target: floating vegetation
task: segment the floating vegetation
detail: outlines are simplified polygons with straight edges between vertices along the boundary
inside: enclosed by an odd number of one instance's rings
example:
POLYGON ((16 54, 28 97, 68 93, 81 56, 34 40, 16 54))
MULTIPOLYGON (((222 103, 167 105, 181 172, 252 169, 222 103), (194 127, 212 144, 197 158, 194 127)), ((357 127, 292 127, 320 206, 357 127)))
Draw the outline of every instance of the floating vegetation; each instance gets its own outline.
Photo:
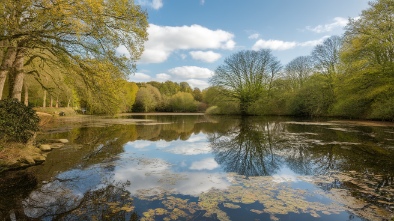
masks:
POLYGON ((278 183, 273 182, 273 178, 268 176, 264 177, 246 177, 232 173, 228 173, 228 178, 233 185, 224 190, 213 189, 198 196, 198 203, 190 201, 191 197, 186 195, 179 197, 175 197, 172 191, 163 189, 156 191, 151 190, 139 191, 138 198, 150 201, 160 200, 165 207, 153 208, 143 213, 144 217, 142 220, 155 220, 155 217, 160 216, 164 220, 191 219, 204 211, 204 217, 213 218, 219 220, 231 220, 227 213, 227 209, 242 209, 247 205, 252 204, 258 207, 249 210, 250 213, 259 214, 269 214, 272 221, 279 220, 278 215, 299 214, 310 214, 311 217, 318 218, 324 215, 328 215, 339 214, 346 211, 371 220, 378 220, 384 218, 391 218, 391 213, 390 206, 394 206, 393 199, 394 192, 392 180, 388 180, 383 185, 377 186, 376 181, 381 180, 383 177, 379 175, 374 176, 375 180, 370 177, 362 177, 353 171, 348 173, 341 173, 337 172, 329 174, 325 176, 298 176, 296 182, 300 184, 314 184, 312 190, 301 189, 292 187, 293 181, 278 183), (384 206, 379 208, 368 203, 368 200, 362 198, 362 194, 368 194, 377 198, 374 200, 384 206), (345 187, 350 184, 359 186, 359 190, 358 195, 352 192, 345 187), (153 197, 153 192, 159 193, 153 197), (143 197, 146 193, 150 197, 143 197), (318 188, 325 187, 329 186, 332 188, 318 188))

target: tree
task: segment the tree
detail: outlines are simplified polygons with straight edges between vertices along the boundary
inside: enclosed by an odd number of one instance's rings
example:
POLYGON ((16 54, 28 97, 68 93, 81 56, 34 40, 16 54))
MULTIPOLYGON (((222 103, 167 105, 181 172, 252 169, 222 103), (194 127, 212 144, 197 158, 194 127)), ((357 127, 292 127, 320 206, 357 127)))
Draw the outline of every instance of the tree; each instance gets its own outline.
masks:
POLYGON ((285 70, 286 78, 290 80, 291 81, 293 90, 301 88, 306 80, 313 72, 313 62, 311 57, 309 56, 299 56, 291 61, 285 66, 285 70))
POLYGON ((178 92, 177 94, 173 95, 170 99, 169 105, 171 110, 175 112, 193 112, 197 110, 197 103, 194 99, 192 95, 192 94, 184 92, 178 92))
POLYGON ((391 0, 378 0, 369 3, 371 7, 363 11, 359 19, 351 19, 348 24, 344 38, 344 44, 341 55, 341 58, 344 64, 346 74, 338 83, 339 86, 337 91, 339 100, 335 108, 335 114, 344 116, 394 120, 394 36, 393 32, 394 22, 394 2, 391 0))
POLYGON ((3 0, 0 9, 0 40, 4 48, 0 69, 0 95, 3 91, 5 80, 8 76, 12 80, 12 97, 20 99, 24 76, 24 64, 36 59, 44 65, 51 64, 68 71, 72 69, 82 77, 84 82, 90 87, 95 84, 86 76, 97 74, 89 67, 93 57, 96 62, 107 61, 117 70, 125 75, 135 70, 135 63, 141 55, 143 50, 143 43, 147 38, 146 30, 148 26, 147 15, 133 1, 115 0, 102 1, 98 0, 61 0, 55 1, 33 0, 22 0, 18 1, 8 0, 3 0), (117 54, 116 49, 121 45, 125 46, 130 54, 130 58, 117 54), (47 54, 37 53, 36 49, 47 54))
POLYGON ((271 88, 273 80, 280 70, 280 64, 277 59, 277 58, 272 55, 270 50, 261 50, 259 51, 242 51, 232 55, 224 60, 224 64, 220 66, 216 69, 215 74, 210 80, 213 85, 222 88, 221 92, 225 94, 229 98, 238 100, 240 105, 239 107, 242 115, 246 115, 249 107, 256 100, 263 94, 267 94, 271 88))
POLYGON ((193 96, 195 100, 201 102, 203 98, 201 90, 199 88, 195 87, 192 93, 193 96))
POLYGON ((140 87, 136 95, 135 105, 134 105, 133 109, 137 111, 148 112, 154 111, 160 103, 161 101, 161 95, 158 89, 146 83, 145 87, 140 87))
POLYGON ((339 55, 342 45, 342 38, 338 36, 330 36, 332 37, 326 39, 323 43, 316 46, 315 47, 312 52, 312 58, 314 61, 315 67, 317 71, 323 74, 327 75, 331 77, 334 74, 338 73, 339 59, 339 55))

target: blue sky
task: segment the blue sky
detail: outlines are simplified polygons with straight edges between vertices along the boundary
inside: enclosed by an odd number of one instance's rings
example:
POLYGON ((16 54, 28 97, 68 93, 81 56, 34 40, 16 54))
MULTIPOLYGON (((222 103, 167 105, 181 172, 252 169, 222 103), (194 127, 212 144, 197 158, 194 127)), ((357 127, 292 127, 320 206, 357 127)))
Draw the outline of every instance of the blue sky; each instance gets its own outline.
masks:
MULTIPOLYGON (((140 4, 148 13, 150 26, 148 30, 149 38, 145 45, 145 51, 137 66, 138 70, 129 80, 136 82, 157 81, 162 82, 169 80, 177 82, 186 81, 193 87, 205 88, 209 86, 208 79, 213 75, 216 68, 221 65, 226 57, 241 50, 271 49, 274 55, 285 65, 293 59, 299 56, 309 55, 314 46, 320 43, 326 38, 333 35, 342 35, 348 18, 354 18, 360 15, 361 11, 368 8, 368 0, 214 0, 136 0, 135 4, 140 4)), ((123 52, 121 47, 118 52, 123 52)))

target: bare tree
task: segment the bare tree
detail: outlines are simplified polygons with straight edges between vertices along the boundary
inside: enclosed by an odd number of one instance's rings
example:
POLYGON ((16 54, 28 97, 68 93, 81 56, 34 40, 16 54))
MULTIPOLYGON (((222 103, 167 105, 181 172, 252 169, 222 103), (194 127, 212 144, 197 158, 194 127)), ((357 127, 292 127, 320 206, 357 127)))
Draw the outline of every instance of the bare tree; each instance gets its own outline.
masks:
POLYGON ((304 82, 308 76, 310 76, 313 72, 313 66, 312 57, 308 56, 301 56, 294 59, 287 64, 285 68, 285 73, 287 78, 289 78, 292 83, 293 89, 302 87, 304 82))
POLYGON ((225 59, 224 64, 220 66, 216 69, 215 74, 210 80, 213 85, 221 88, 223 93, 229 98, 238 100, 240 103, 240 110, 242 115, 246 115, 249 105, 257 100, 262 94, 269 93, 272 81, 281 69, 280 62, 272 54, 270 50, 263 49, 258 51, 241 51, 225 59))

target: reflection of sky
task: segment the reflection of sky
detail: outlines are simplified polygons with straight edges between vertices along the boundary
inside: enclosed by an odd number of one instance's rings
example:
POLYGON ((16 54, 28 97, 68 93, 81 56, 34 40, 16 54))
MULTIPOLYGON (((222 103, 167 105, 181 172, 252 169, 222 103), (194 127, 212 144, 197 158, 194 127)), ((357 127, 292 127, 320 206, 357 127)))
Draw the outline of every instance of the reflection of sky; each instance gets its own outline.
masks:
POLYGON ((178 140, 170 142, 161 141, 149 141, 139 140, 132 142, 128 142, 124 147, 125 153, 122 155, 115 172, 114 178, 119 181, 128 181, 132 182, 128 189, 133 195, 138 189, 166 188, 180 194, 196 196, 213 188, 220 189, 225 189, 228 185, 225 175, 218 164, 214 159, 206 135, 201 134, 192 134, 190 138, 186 141, 178 140))

